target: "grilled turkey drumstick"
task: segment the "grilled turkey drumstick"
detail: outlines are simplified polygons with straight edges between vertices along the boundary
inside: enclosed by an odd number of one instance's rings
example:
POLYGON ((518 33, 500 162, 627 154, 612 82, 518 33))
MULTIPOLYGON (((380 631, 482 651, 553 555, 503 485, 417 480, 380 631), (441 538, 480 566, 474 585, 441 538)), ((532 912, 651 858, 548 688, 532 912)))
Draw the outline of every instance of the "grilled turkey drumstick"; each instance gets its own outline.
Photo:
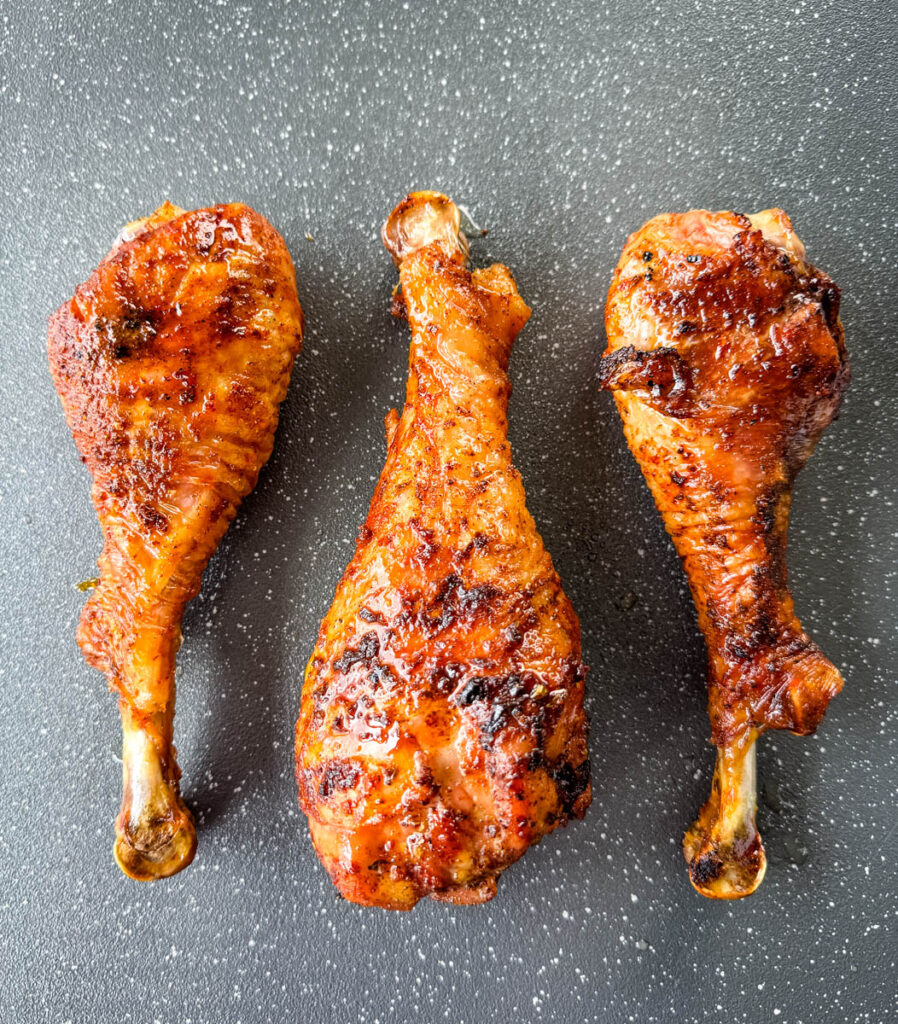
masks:
POLYGON ((613 390, 630 448, 641 467, 686 570, 709 652, 709 707, 717 759, 712 794, 683 842, 693 885, 706 896, 731 899, 752 893, 764 876, 765 856, 755 825, 755 740, 765 729, 789 729, 801 735, 813 732, 843 681, 839 673, 800 627, 787 586, 785 553, 792 482, 826 426, 835 417, 848 374, 836 285, 810 264, 786 214, 774 208, 751 217, 702 211, 655 217, 628 240, 611 284, 606 313, 608 347, 601 369, 602 385, 613 390))
POLYGON ((92 494, 104 535, 99 582, 82 613, 77 639, 88 662, 105 673, 119 700, 123 730, 123 803, 116 824, 115 856, 123 871, 139 880, 155 880, 179 871, 193 860, 196 842, 193 818, 179 795, 179 771, 172 742, 175 660, 184 605, 198 593, 204 568, 271 451, 278 412, 301 341, 302 320, 292 263, 282 239, 263 217, 239 203, 186 213, 167 203, 147 219, 130 224, 92 276, 50 320, 49 341, 50 368, 81 457, 93 476, 92 494))
POLYGON ((507 441, 508 361, 511 345, 530 314, 504 265, 469 272, 457 208, 440 193, 422 192, 409 196, 391 215, 382 235, 399 268, 401 290, 396 304, 406 312, 412 331, 407 399, 401 416, 387 416, 388 454, 353 558, 341 582, 308 665, 296 738, 298 792, 317 852, 342 894, 353 902, 408 910, 423 896, 460 903, 480 903, 495 895, 497 876, 545 833, 585 811, 590 799, 579 624, 529 513, 507 441))

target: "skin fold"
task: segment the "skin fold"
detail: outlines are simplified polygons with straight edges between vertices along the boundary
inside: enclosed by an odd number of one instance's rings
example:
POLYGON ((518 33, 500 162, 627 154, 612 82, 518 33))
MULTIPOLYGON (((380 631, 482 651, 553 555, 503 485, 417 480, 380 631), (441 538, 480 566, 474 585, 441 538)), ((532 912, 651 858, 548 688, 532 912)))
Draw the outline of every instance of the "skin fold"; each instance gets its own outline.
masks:
POLYGON ((774 209, 749 217, 729 212, 694 211, 655 217, 629 238, 614 275, 606 310, 607 348, 600 373, 602 386, 613 391, 630 448, 640 465, 685 568, 709 652, 709 711, 718 758, 711 797, 683 843, 693 885, 707 897, 734 898, 750 894, 762 880, 766 862, 755 824, 754 740, 767 729, 788 729, 801 735, 813 732, 842 683, 841 675, 804 631, 795 614, 786 575, 786 540, 793 481, 825 428, 836 415, 849 375, 835 283, 806 261, 804 249, 784 212, 774 209))
POLYGON ((192 861, 196 846, 194 822, 179 793, 179 770, 172 741, 175 693, 174 672, 184 606, 199 592, 204 568, 272 450, 279 409, 302 338, 303 322, 291 260, 281 237, 262 216, 240 203, 185 212, 167 203, 148 218, 128 225, 96 271, 50 319, 49 366, 80 454, 93 479, 92 495, 104 536, 99 581, 81 615, 77 638, 88 664, 104 672, 119 701, 123 730, 123 802, 116 824, 115 856, 123 872, 142 881, 173 875, 192 861))
POLYGON ((579 623, 532 520, 507 441, 508 361, 512 343, 530 315, 504 265, 470 272, 457 208, 440 193, 414 193, 396 208, 384 229, 384 241, 399 268, 400 284, 393 308, 408 318, 412 332, 406 404, 386 419, 389 452, 352 560, 340 582, 307 668, 296 735, 296 769, 300 800, 319 856, 342 895, 356 903, 406 910, 424 896, 461 904, 485 902, 495 894, 498 875, 547 832, 584 812, 591 801, 579 623))

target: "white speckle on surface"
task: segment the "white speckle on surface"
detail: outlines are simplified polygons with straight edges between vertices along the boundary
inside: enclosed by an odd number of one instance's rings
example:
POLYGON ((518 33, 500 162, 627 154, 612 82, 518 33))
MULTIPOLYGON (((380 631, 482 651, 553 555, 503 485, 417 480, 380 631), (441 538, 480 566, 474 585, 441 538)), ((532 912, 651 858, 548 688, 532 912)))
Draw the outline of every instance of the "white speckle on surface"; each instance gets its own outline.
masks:
POLYGON ((0 595, 0 746, 6 762, 0 781, 0 1021, 84 1024, 379 1024, 519 1021, 755 1024, 776 1017, 792 1024, 889 1024, 896 1004, 898 742, 896 730, 898 348, 894 336, 896 206, 895 12, 885 5, 806 0, 785 6, 691 0, 410 4, 193 1, 7 3, 0 19, 0 185, 7 213, 0 224, 0 595), (443 188, 489 233, 471 244, 476 263, 507 262, 534 314, 512 354, 511 440, 532 511, 582 621, 595 797, 586 818, 549 837, 503 876, 496 899, 482 908, 426 904, 405 916, 359 909, 339 900, 315 857, 294 795, 292 734, 305 662, 361 523, 384 456, 383 415, 403 399, 408 330, 388 315, 395 271, 377 236, 383 218, 411 187, 443 188), (706 903, 690 889, 679 845, 706 795, 713 761, 704 706, 705 655, 684 577, 623 437, 613 402, 595 388, 606 286, 626 235, 655 212, 699 206, 752 211, 776 204, 788 211, 812 258, 838 282, 854 379, 841 413, 798 480, 790 542, 791 580, 802 621, 847 678, 816 739, 768 733, 759 743, 759 822, 771 864, 761 890, 740 904, 706 903), (271 459, 209 568, 202 592, 185 616, 175 731, 185 797, 198 814, 199 855, 185 873, 150 888, 124 879, 110 856, 121 779, 116 703, 76 649, 73 632, 101 543, 88 488, 46 370, 46 318, 94 268, 123 224, 168 199, 187 207, 243 199, 281 230, 293 254, 308 326, 271 459))

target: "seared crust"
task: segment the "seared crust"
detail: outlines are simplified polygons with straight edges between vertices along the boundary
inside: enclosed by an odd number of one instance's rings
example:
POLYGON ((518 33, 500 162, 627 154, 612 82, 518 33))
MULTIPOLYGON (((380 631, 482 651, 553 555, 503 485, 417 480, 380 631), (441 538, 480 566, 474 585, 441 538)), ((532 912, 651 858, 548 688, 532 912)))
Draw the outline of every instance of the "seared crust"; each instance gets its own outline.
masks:
POLYGON ((601 385, 614 391, 629 444, 641 466, 687 571, 710 655, 710 709, 715 743, 722 747, 749 729, 785 728, 804 734, 816 728, 831 697, 842 687, 842 677, 808 637, 795 616, 786 578, 785 548, 792 483, 828 423, 835 417, 849 374, 839 313, 839 292, 831 279, 805 261, 804 250, 784 212, 775 209, 752 217, 703 211, 655 217, 627 241, 610 289, 606 313, 608 348, 601 369, 601 385))
POLYGON ((93 498, 104 534, 99 583, 84 608, 77 638, 87 659, 150 727, 150 716, 166 709, 172 696, 173 670, 184 605, 198 592, 204 567, 272 449, 278 411, 301 340, 302 321, 291 260, 281 237, 261 215, 238 203, 184 213, 167 204, 151 217, 127 227, 112 251, 49 321, 49 356, 51 372, 78 449, 93 478, 93 498))
POLYGON ((457 209, 443 197, 431 193, 412 196, 392 217, 384 241, 396 242, 404 305, 413 333, 407 400, 400 418, 388 417, 388 454, 353 559, 339 585, 307 669, 296 739, 298 793, 319 855, 343 895, 355 902, 406 910, 424 895, 461 904, 481 902, 495 895, 497 875, 547 832, 586 810, 590 797, 579 624, 525 505, 520 477, 512 464, 507 438, 508 358, 513 340, 530 315, 506 267, 496 266, 471 274, 456 243, 457 209), (413 231, 396 223, 411 210, 437 240, 406 252, 413 231))

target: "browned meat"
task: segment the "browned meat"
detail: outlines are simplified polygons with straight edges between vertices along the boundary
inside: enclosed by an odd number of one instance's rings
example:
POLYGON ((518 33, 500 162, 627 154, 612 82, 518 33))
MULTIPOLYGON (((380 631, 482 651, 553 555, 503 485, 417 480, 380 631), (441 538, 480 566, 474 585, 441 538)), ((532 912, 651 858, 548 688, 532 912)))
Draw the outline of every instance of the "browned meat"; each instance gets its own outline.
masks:
POLYGON ((251 490, 272 448, 278 412, 301 341, 302 320, 292 263, 282 239, 263 217, 239 203, 186 213, 167 203, 148 218, 128 226, 92 276, 50 320, 49 365, 79 451, 93 478, 93 498, 104 536, 99 583, 83 610, 77 639, 89 663, 106 674, 110 686, 118 695, 124 734, 124 790, 114 853, 123 871, 137 879, 150 880, 174 874, 192 861, 196 844, 193 818, 179 796, 179 771, 172 742, 174 666, 184 608, 200 589, 202 573, 242 500, 251 490))
POLYGON ((766 729, 788 729, 803 735, 816 729, 831 698, 842 686, 842 677, 800 626, 787 585, 784 553, 793 480, 837 410, 849 376, 835 283, 805 260, 804 249, 784 212, 770 209, 752 217, 703 211, 655 217, 627 241, 611 286, 606 313, 608 345, 601 373, 603 386, 613 390, 629 445, 642 469, 687 572, 710 657, 710 717, 718 756, 712 795, 684 841, 692 882, 705 895, 728 899, 752 893, 763 877, 766 859, 755 825, 754 741, 766 729))
POLYGON ((407 399, 402 413, 387 416, 388 453, 356 551, 340 584, 308 666, 296 736, 298 790, 317 852, 343 896, 357 903, 408 909, 424 896, 460 903, 479 903, 494 896, 498 875, 544 834, 585 811, 590 799, 579 624, 533 522, 507 441, 508 359, 512 343, 530 315, 507 268, 497 265, 470 273, 456 206, 438 193, 415 193, 398 206, 384 228, 384 240, 400 269, 399 309, 405 309, 412 331, 407 399))

